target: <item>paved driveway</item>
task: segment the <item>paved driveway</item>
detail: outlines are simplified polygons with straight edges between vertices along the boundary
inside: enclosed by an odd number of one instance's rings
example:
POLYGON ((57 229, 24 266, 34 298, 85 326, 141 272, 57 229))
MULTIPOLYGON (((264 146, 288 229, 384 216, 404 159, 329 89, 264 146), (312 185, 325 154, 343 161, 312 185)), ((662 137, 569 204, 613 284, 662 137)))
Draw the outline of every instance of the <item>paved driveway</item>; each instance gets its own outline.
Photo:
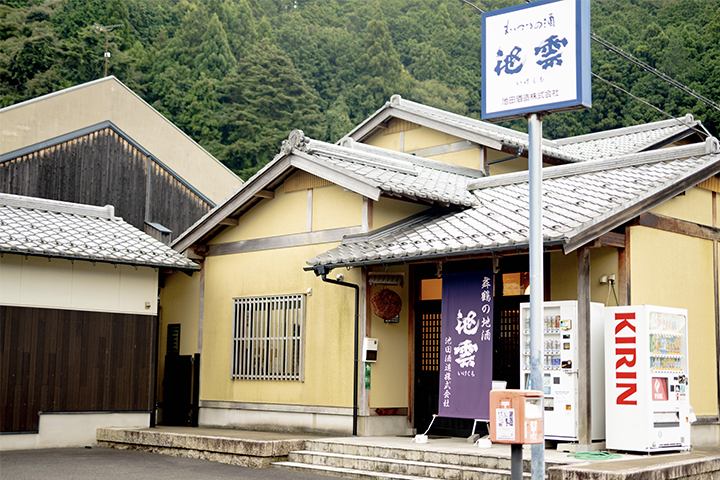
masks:
POLYGON ((112 480, 116 479, 125 480, 201 480, 205 479, 230 480, 267 480, 276 479, 299 480, 326 480, 330 477, 277 469, 273 468, 257 469, 234 466, 203 460, 175 457, 138 451, 128 451, 95 447, 91 449, 79 448, 14 451, 0 452, 0 480, 112 480))

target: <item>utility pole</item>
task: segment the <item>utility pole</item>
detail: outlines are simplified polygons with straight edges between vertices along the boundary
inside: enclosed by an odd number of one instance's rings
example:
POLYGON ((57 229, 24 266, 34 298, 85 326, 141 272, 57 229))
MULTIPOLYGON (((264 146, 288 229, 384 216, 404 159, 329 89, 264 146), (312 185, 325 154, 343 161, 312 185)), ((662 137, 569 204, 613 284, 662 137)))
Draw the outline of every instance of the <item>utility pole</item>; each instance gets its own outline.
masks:
POLYGON ((124 27, 124 24, 118 24, 112 25, 102 26, 95 24, 94 26, 94 30, 100 32, 104 32, 106 37, 106 47, 104 56, 105 58, 105 72, 104 76, 107 77, 108 59, 111 56, 108 50, 108 46, 109 42, 108 37, 109 32, 116 28, 124 27))

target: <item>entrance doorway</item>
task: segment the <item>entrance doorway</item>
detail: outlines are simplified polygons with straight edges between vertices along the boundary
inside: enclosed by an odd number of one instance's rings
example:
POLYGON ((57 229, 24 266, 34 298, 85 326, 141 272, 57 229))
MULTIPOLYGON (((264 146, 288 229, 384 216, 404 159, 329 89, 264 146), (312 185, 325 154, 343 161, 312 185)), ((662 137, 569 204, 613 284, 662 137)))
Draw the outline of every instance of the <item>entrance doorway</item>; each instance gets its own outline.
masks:
MULTIPOLYGON (((414 273, 417 277, 415 310, 415 351, 414 426, 418 433, 423 433, 431 423, 433 414, 437 414, 440 388, 441 311, 442 301, 442 280, 435 275, 434 268, 417 268, 414 273)), ((506 381, 506 388, 520 389, 520 303, 529 302, 527 264, 527 256, 517 256, 502 259, 500 272, 494 275, 493 364, 493 380, 506 381)), ((437 417, 429 434, 467 437, 472 433, 474 420, 437 417)), ((478 422, 475 433, 486 434, 485 422, 478 422)), ((475 265, 478 270, 488 270, 487 265, 475 265)), ((447 264, 446 271, 452 266, 447 264)))
MULTIPOLYGON (((440 379, 441 317, 441 300, 424 300, 416 303, 415 308, 416 317, 415 322, 416 355, 415 364, 416 369, 414 410, 415 414, 415 427, 418 433, 424 432, 431 423, 433 414, 438 414, 440 379)), ((462 436, 466 437, 471 434, 474 420, 457 418, 437 417, 434 422, 429 435, 462 436)))

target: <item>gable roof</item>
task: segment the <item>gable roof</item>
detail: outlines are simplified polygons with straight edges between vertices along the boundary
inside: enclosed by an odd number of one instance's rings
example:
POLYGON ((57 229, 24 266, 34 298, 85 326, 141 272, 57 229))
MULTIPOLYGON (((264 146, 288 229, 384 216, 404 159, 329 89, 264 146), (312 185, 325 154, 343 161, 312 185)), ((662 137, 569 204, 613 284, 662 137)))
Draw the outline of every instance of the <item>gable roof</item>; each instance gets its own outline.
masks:
MULTIPOLYGON (((717 139, 709 138, 706 143, 672 148, 586 163, 543 168, 543 239, 546 246, 559 245, 568 253, 708 178, 720 172, 720 149, 717 139)), ((529 194, 528 171, 477 179, 469 185, 479 204, 459 210, 426 212, 369 234, 348 236, 339 246, 306 262, 313 267, 324 266, 328 268, 343 266, 397 263, 425 259, 486 254, 495 251, 527 248, 529 231, 529 194)))
POLYGON ((148 150, 157 158, 216 204, 220 202, 240 186, 242 182, 235 174, 145 101, 116 78, 111 76, 61 90, 0 109, 0 154, 17 151, 109 120, 148 150))
POLYGON ((35 154, 40 151, 61 145, 67 142, 71 142, 103 130, 108 129, 114 132, 121 138, 146 157, 158 165, 161 169, 210 206, 211 208, 215 206, 215 203, 174 171, 150 152, 114 124, 108 120, 54 138, 50 138, 36 144, 31 145, 9 152, 0 154, 0 164, 12 160, 29 155, 35 154))
POLYGON ((701 133, 710 136, 699 121, 695 120, 691 114, 686 114, 684 117, 655 122, 560 139, 554 141, 558 148, 566 154, 583 160, 596 160, 661 148, 679 141, 696 133, 701 133))
MULTIPOLYGON (((387 103, 350 132, 346 136, 360 142, 366 140, 385 125, 392 118, 398 118, 498 150, 513 152, 520 148, 527 152, 529 144, 528 134, 486 122, 474 119, 404 99, 399 95, 393 95, 387 103)), ((622 128, 598 133, 556 140, 543 139, 542 145, 544 158, 567 163, 577 162, 634 153, 649 149, 662 147, 698 132, 702 125, 689 114, 681 119, 675 119, 622 128)))
POLYGON ((199 266, 190 260, 114 215, 114 208, 110 206, 101 207, 0 193, 0 253, 7 253, 140 266, 171 268, 186 270, 199 270, 199 266))
POLYGON ((382 196, 395 197, 428 204, 470 206, 476 204, 476 198, 465 188, 469 182, 484 175, 480 171, 456 166, 358 143, 348 140, 342 145, 331 144, 306 138, 302 131, 294 130, 284 142, 279 154, 223 203, 212 210, 177 238, 172 246, 180 252, 196 243, 205 241, 215 235, 223 226, 223 221, 228 218, 237 218, 276 188, 294 171, 301 170, 322 178, 346 189, 377 201, 382 196))

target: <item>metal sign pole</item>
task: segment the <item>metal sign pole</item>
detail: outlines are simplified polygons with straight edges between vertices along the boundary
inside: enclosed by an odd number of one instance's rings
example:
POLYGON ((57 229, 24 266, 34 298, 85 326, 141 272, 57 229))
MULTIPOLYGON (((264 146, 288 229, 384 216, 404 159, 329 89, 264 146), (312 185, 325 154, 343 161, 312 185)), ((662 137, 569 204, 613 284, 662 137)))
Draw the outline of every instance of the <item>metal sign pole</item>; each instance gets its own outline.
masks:
MULTIPOLYGON (((528 154, 529 172, 529 218, 530 294, 530 337, 531 360, 530 389, 543 391, 543 373, 542 352, 543 324, 542 320, 544 288, 543 273, 542 197, 542 118, 536 113, 532 113, 528 117, 529 150, 528 154)), ((545 480, 545 449, 544 442, 531 445, 531 480, 545 480)))

